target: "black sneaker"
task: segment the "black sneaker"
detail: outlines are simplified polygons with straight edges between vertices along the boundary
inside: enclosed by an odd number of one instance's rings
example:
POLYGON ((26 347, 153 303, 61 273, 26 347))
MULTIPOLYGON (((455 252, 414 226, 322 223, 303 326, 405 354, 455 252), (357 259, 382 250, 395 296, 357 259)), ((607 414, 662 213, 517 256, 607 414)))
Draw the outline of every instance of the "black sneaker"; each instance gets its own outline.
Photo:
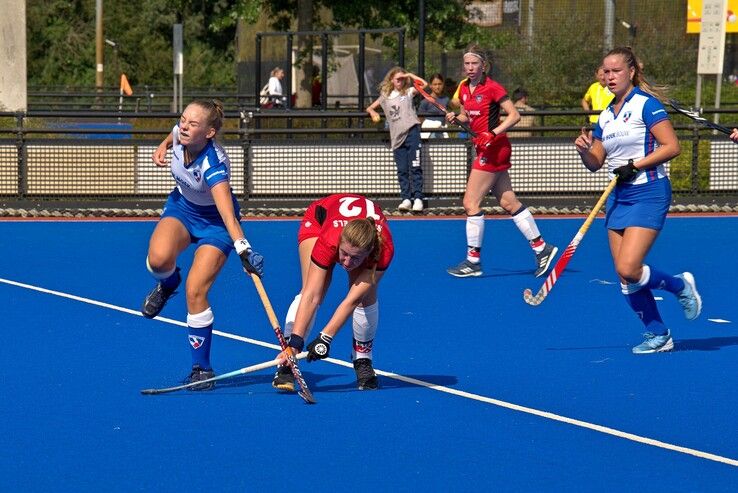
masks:
MULTIPOLYGON (((205 370, 198 365, 194 365, 190 374, 185 380, 184 383, 188 384, 194 382, 205 380, 215 377, 215 372, 211 369, 205 370)), ((215 382, 208 382, 201 385, 196 385, 189 388, 189 390, 198 391, 205 391, 213 389, 215 385, 215 382)))
POLYGON ((368 358, 361 358, 353 361, 353 365, 357 376, 357 384, 359 390, 375 390, 379 388, 378 382, 378 378, 374 371, 372 364, 372 360, 368 358))
POLYGON ((176 278, 176 284, 174 288, 170 289, 165 288, 162 284, 162 282, 157 283, 154 289, 149 293, 145 299, 141 312, 146 318, 154 318, 160 313, 167 301, 175 292, 181 281, 180 269, 176 268, 175 272, 176 278))
POLYGON ((540 253, 536 253, 536 260, 537 268, 535 272, 535 277, 539 277, 546 273, 550 266, 555 256, 558 251, 558 248, 552 245, 547 243, 544 248, 540 253))
POLYGON ((281 365, 277 367, 277 369, 272 384, 273 387, 280 390, 290 392, 295 392, 294 377, 292 373, 291 368, 287 365, 281 365))

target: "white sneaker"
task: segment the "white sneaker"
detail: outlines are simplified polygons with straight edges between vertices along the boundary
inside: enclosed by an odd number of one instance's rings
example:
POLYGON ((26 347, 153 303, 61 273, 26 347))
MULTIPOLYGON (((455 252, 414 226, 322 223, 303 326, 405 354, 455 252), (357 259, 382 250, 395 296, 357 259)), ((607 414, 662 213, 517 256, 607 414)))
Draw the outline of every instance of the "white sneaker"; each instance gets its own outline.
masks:
POLYGON ((416 212, 418 212, 422 211, 424 207, 422 199, 418 198, 416 198, 413 203, 412 210, 416 212))
POLYGON ((398 210, 403 211, 410 211, 412 206, 411 200, 409 199, 404 199, 398 206, 398 210))

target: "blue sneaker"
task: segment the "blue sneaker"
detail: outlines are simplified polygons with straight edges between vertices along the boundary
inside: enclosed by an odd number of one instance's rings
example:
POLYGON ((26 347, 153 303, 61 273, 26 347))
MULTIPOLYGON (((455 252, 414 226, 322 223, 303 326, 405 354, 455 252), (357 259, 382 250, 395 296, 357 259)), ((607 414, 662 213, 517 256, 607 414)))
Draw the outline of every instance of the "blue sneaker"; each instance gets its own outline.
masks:
POLYGON ((546 273, 550 266, 555 256, 558 251, 558 248, 548 243, 547 243, 544 248, 540 253, 536 253, 536 263, 537 267, 535 273, 535 277, 539 277, 546 273))
POLYGON ((665 352, 673 350, 674 345, 669 330, 667 333, 663 335, 655 335, 649 332, 644 334, 645 340, 640 344, 632 348, 632 354, 649 354, 659 352, 665 352))
POLYGON ((465 277, 478 276, 482 275, 482 271, 481 262, 475 263, 469 261, 466 259, 456 266, 448 268, 447 271, 450 275, 457 277, 465 277))
POLYGON ((702 300, 696 288, 696 284, 693 275, 687 272, 674 276, 682 279, 685 285, 682 291, 677 294, 678 300, 683 308, 685 316, 688 320, 694 320, 700 315, 702 308, 702 300))

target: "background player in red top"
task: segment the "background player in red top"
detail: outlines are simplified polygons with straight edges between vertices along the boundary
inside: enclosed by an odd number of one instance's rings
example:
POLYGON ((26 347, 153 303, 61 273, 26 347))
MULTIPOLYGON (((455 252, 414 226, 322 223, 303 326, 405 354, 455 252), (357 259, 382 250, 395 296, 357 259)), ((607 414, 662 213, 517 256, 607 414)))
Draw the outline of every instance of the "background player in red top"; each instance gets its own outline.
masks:
MULTIPOLYGON (((286 316, 285 337, 289 337, 289 346, 296 352, 301 351, 313 325, 317 311, 330 285, 334 266, 339 263, 348 273, 348 292, 318 336, 307 347, 309 362, 328 357, 332 339, 349 317, 353 317, 353 347, 352 356, 359 389, 378 389, 378 380, 372 365, 372 347, 378 324, 378 310, 377 287, 394 254, 394 247, 387 221, 378 205, 365 197, 354 194, 336 194, 316 201, 309 206, 302 220, 298 234, 298 245, 302 276, 302 289, 293 301, 286 316)), ((281 390, 294 391, 294 381, 290 369, 286 365, 278 367, 272 386, 281 390)))
POLYGON ((480 255, 484 233, 484 214, 481 208, 482 201, 489 190, 494 193, 502 208, 511 214, 517 227, 529 242, 536 255, 536 277, 543 275, 548 269, 557 251, 556 247, 544 241, 530 212, 517 198, 513 190, 508 170, 510 166, 511 146, 505 132, 520 120, 520 115, 503 87, 485 74, 488 67, 486 54, 478 45, 472 45, 467 48, 463 58, 464 71, 467 79, 460 84, 459 95, 461 110, 458 115, 450 111, 445 117, 451 123, 456 119, 470 123, 470 127, 477 135, 474 140, 476 155, 466 186, 463 204, 466 214, 467 258, 457 265, 446 270, 455 277, 480 276, 482 272, 480 255), (507 117, 500 122, 501 109, 507 113, 507 117))

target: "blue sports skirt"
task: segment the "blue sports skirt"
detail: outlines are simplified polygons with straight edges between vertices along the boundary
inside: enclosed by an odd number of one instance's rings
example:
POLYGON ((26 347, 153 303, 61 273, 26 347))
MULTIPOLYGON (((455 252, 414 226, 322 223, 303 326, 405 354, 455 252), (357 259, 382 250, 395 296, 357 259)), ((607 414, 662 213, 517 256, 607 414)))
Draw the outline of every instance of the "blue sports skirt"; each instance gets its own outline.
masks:
MULTIPOLYGON (((182 196, 176 187, 170 194, 165 204, 161 217, 173 217, 180 221, 185 227, 190 235, 192 243, 197 244, 198 247, 204 245, 211 245, 219 249, 227 256, 233 248, 233 242, 215 205, 209 206, 200 206, 189 201, 182 196)), ((233 197, 235 216, 240 217, 240 208, 237 200, 233 197)))
POLYGON ((628 227, 641 227, 660 231, 663 227, 667 212, 671 203, 672 191, 669 178, 663 178, 637 185, 631 184, 617 185, 608 198, 606 205, 606 228, 613 230, 622 230, 628 227))

